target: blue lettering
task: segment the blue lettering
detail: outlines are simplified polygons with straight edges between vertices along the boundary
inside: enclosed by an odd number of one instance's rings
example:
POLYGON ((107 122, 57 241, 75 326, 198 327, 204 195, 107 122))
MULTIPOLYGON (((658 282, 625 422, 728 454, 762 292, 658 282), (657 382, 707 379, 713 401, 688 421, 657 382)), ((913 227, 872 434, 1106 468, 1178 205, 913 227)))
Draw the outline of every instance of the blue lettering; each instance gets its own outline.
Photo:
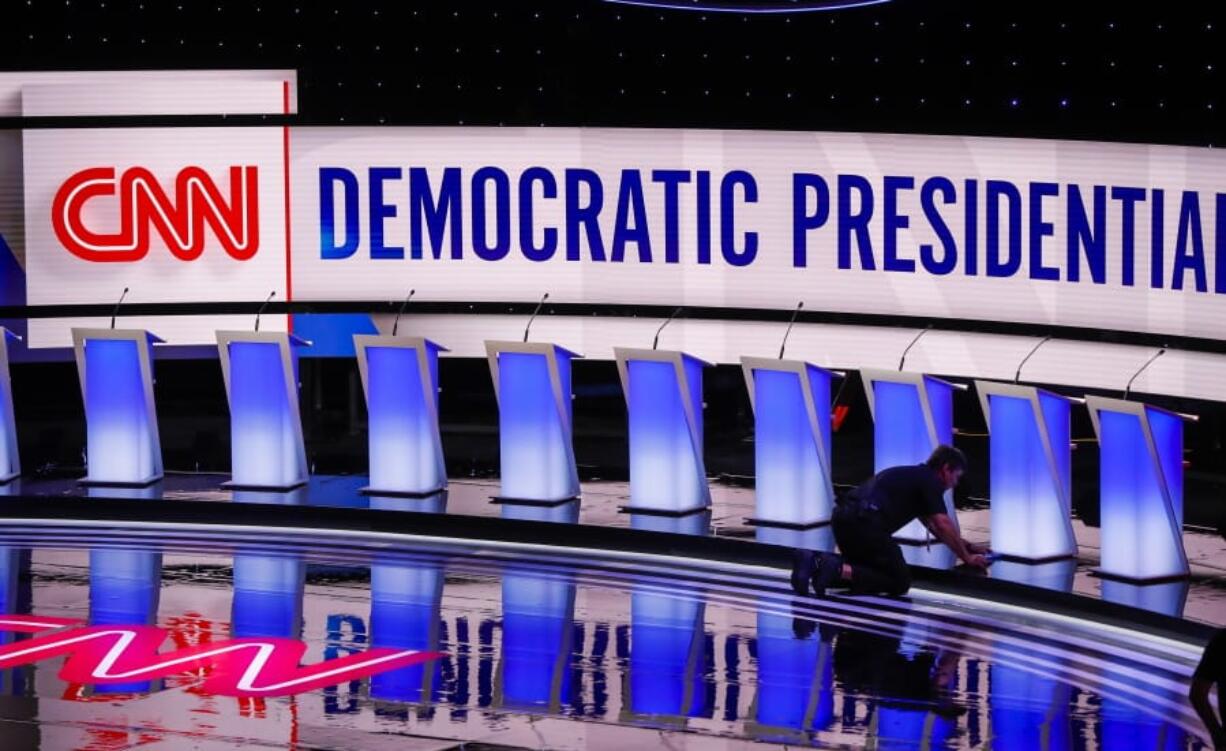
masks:
POLYGON ((934 201, 935 196, 939 193, 943 204, 953 203, 956 199, 956 187, 947 177, 930 177, 921 187, 921 205, 922 211, 941 244, 944 253, 940 261, 936 259, 933 245, 926 243, 919 245, 920 260, 924 269, 931 274, 944 275, 953 272, 957 262, 957 247, 950 229, 938 210, 934 201))
POLYGON ((472 245, 477 256, 487 261, 496 261, 505 257, 510 249, 510 191, 509 178, 503 170, 492 166, 485 166, 474 172, 471 182, 472 198, 472 245), (486 217, 488 206, 486 198, 486 185, 491 182, 494 186, 495 216, 495 237, 493 245, 487 244, 486 217))
POLYGON ((1100 185, 1093 186, 1093 227, 1090 226, 1079 186, 1071 183, 1068 187, 1067 265, 1067 279, 1072 282, 1080 282, 1080 248, 1084 247, 1086 263, 1093 283, 1103 285, 1106 281, 1106 237, 1105 232, 1106 210, 1105 202, 1106 188, 1100 185))
POLYGON ((653 182, 661 183, 664 187, 665 263, 679 263, 679 184, 688 183, 691 179, 689 171, 679 170, 656 170, 651 173, 653 182))
POLYGON ((558 244, 558 233, 556 228, 548 227, 543 230, 543 244, 538 247, 535 243, 533 193, 533 183, 541 183, 543 197, 547 199, 557 198, 557 182, 550 171, 542 167, 530 167, 521 174, 518 187, 520 242, 521 251, 526 258, 533 261, 546 261, 555 254, 558 244))
POLYGON ((915 261, 911 259, 900 259, 897 255, 897 230, 909 228, 909 216, 898 213, 898 190, 914 190, 914 181, 913 177, 884 176, 884 213, 883 270, 913 273, 915 269, 915 261))
POLYGON ((1021 196, 1016 186, 1006 181, 988 180, 985 188, 986 214, 986 275, 994 277, 1012 277, 1021 267, 1021 196), (1000 244, 1000 201, 1002 197, 1006 199, 1008 218, 1008 256, 1002 260, 1000 244))
POLYGON ((1207 292, 1206 265, 1198 193, 1194 191, 1183 191, 1177 233, 1171 288, 1175 290, 1182 290, 1185 273, 1190 269, 1194 276, 1195 291, 1200 292, 1207 292))
POLYGON ((1163 236, 1164 214, 1164 191, 1160 189, 1153 189, 1151 195, 1151 288, 1162 289, 1164 285, 1163 274, 1163 236))
POLYGON ((605 253, 598 218, 603 205, 603 188, 599 175, 592 170, 576 168, 565 170, 566 199, 566 244, 568 261, 581 261, 579 232, 581 227, 585 235, 592 261, 605 261, 605 253), (590 198, 585 206, 580 206, 579 185, 586 185, 590 198))
POLYGON ((1146 193, 1144 189, 1131 187, 1112 187, 1111 198, 1121 202, 1121 281, 1124 286, 1134 286, 1135 246, 1135 204, 1145 200, 1146 193))
POLYGON ((369 171, 370 193, 369 199, 370 233, 370 258, 375 259, 386 259, 399 260, 404 258, 404 248, 399 246, 390 246, 384 244, 384 219, 396 216, 397 211, 395 205, 384 203, 384 188, 383 184, 385 180, 398 180, 402 178, 402 169, 393 167, 371 167, 369 171))
POLYGON ((323 167, 319 173, 320 217, 321 226, 320 237, 320 249, 321 259, 331 260, 348 258, 356 252, 360 239, 358 209, 358 181, 352 172, 343 168, 323 167), (335 211, 335 196, 334 189, 337 182, 342 186, 344 195, 345 230, 343 244, 336 244, 335 211))
POLYGON ((805 173, 794 173, 793 178, 793 189, 792 193, 793 203, 792 221, 793 229, 793 266, 800 268, 807 267, 807 232, 823 226, 829 218, 829 189, 825 180, 820 175, 805 173), (811 188, 815 193, 816 201, 813 213, 808 213, 807 208, 809 204, 808 193, 811 188))
POLYGON ((1059 195, 1059 185, 1048 182, 1030 182, 1029 196, 1029 274, 1032 279, 1051 280, 1059 280, 1059 271, 1057 267, 1044 266, 1043 261, 1043 238, 1054 235, 1054 224, 1044 221, 1042 201, 1044 197, 1053 197, 1059 195))
POLYGON ((978 180, 968 179, 965 183, 965 215, 964 219, 965 235, 965 273, 969 276, 974 276, 978 274, 978 247, 977 243, 978 233, 978 180))
POLYGON ((422 221, 424 217, 430 240, 433 259, 440 259, 442 255, 442 243, 444 230, 450 225, 451 259, 462 259, 462 221, 461 170, 455 167, 445 168, 437 202, 435 202, 430 185, 427 169, 419 167, 410 168, 410 256, 414 259, 422 259, 422 221))
POLYGON ((871 186, 868 180, 858 175, 843 174, 838 176, 837 184, 838 202, 837 245, 838 265, 840 269, 851 269, 851 238, 854 233, 859 253, 861 268, 874 271, 875 265, 868 230, 873 211, 873 196, 871 186), (859 196, 859 213, 853 214, 851 207, 851 195, 854 190, 859 196))
POLYGON ((627 169, 622 172, 610 259, 613 262, 623 262, 626 242, 634 242, 638 249, 639 261, 645 263, 652 262, 650 235, 647 220, 641 176, 638 170, 627 169), (633 227, 630 222, 633 213, 633 227))
POLYGON ((696 188, 696 219, 697 263, 702 264, 711 264, 711 212, 710 171, 698 171, 697 175, 696 188))
POLYGON ((1226 194, 1219 194, 1215 195, 1215 294, 1226 294, 1226 194))
POLYGON ((754 231, 744 231, 744 248, 737 252, 734 218, 734 192, 737 185, 742 186, 745 203, 755 203, 759 200, 756 182, 751 174, 742 170, 729 171, 722 181, 720 200, 721 222, 721 251, 726 262, 733 266, 748 266, 756 256, 758 245, 758 233, 754 231))

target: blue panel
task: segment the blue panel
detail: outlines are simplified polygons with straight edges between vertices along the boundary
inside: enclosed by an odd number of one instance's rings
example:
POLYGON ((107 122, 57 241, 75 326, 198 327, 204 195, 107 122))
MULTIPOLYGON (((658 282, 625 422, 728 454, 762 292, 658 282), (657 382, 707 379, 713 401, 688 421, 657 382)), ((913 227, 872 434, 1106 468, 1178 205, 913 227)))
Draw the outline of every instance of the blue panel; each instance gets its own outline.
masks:
POLYGON ((502 657, 502 687, 504 704, 509 707, 547 710, 569 695, 570 685, 575 587, 570 578, 533 575, 512 570, 503 575, 502 592, 503 630, 502 657))
POLYGON ((990 444, 991 545, 995 552, 1018 557, 1036 559, 1076 554, 1076 542, 1068 533, 1067 509, 1060 493, 1069 493, 1069 414, 1067 401, 1049 397, 1040 402, 1049 431, 1052 449, 1057 458, 1058 478, 1053 476, 1031 399, 993 394, 989 396, 990 444))
POLYGON ((989 668, 991 747, 994 751, 1027 751, 1040 748, 1052 751, 1064 751, 1073 748, 1073 735, 1070 714, 1072 704, 1071 687, 1066 683, 1037 674, 1031 670, 994 663, 989 668))
MULTIPOLYGON (((431 394, 433 406, 425 400, 428 389, 419 366, 419 349, 371 346, 366 348, 368 386, 370 486, 379 490, 422 493, 435 491, 447 484, 437 437, 437 425, 431 414, 437 414, 437 391, 431 394)), ((435 370, 437 366, 437 351, 429 346, 425 361, 435 370)))
POLYGON ((571 412, 571 390, 570 357, 558 350, 557 355, 562 404, 557 403, 550 377, 548 358, 540 353, 498 353, 500 432, 501 496, 532 500, 558 500, 578 496, 579 489, 569 436, 562 422, 562 413, 569 424, 571 412))
MULTIPOLYGON (((439 624, 444 578, 440 565, 423 563, 412 565, 380 563, 371 566, 371 637, 373 646, 400 649, 435 650, 439 647, 439 624)), ((371 679, 371 696, 380 699, 415 702, 437 700, 440 690, 442 661, 433 661, 375 674, 371 679)))
POLYGON ((636 507, 675 511, 694 509, 707 505, 706 479, 700 467, 702 424, 701 417, 702 367, 687 357, 685 370, 690 380, 690 391, 700 442, 695 447, 687 420, 676 370, 672 363, 631 359, 627 364, 628 396, 628 429, 630 457, 631 505, 636 507))
MULTIPOLYGON (((153 625, 157 622, 162 557, 160 553, 134 550, 95 549, 90 551, 89 620, 91 625, 130 624, 153 625)), ((95 687, 96 693, 114 693, 143 692, 151 690, 153 683, 148 681, 127 683, 111 683, 95 687)))
POLYGON ((128 340, 88 339, 84 346, 85 380, 85 406, 87 426, 87 458, 89 479, 96 481, 137 483, 145 481, 156 474, 153 452, 161 449, 152 445, 151 416, 147 408, 145 389, 141 370, 139 342, 128 340))
POLYGON ((289 399, 280 343, 233 342, 229 344, 232 463, 232 480, 237 484, 277 487, 290 485, 305 480, 304 469, 298 466, 300 433, 293 422, 294 416, 289 399))
POLYGON ((354 334, 379 334, 370 316, 366 314, 346 313, 330 313, 326 314, 296 314, 291 317, 292 323, 291 330, 298 336, 311 342, 311 347, 304 352, 304 356, 313 357, 351 357, 355 355, 354 334))
POLYGON ((806 530, 797 530, 767 526, 755 526, 755 540, 761 543, 796 548, 833 552, 835 548, 833 529, 829 524, 806 530))
POLYGON ((1182 751, 1189 747, 1187 735, 1168 719, 1146 713, 1134 703, 1122 701, 1116 698, 1102 697, 1098 734, 1101 749, 1144 749, 1148 751, 1182 751))
POLYGON ((1101 582, 1101 595, 1104 600, 1180 618, 1182 618, 1191 582, 1185 580, 1151 584, 1139 584, 1103 578, 1101 582))
POLYGON ((1146 412, 1162 472, 1162 478, 1167 486, 1176 525, 1181 528, 1183 521, 1183 421, 1180 417, 1158 409, 1147 408, 1146 412))
POLYGON ((1068 400, 1039 391, 1038 395, 1055 461, 1057 478, 1065 492, 1065 498, 1071 499, 1072 488, 1071 477, 1071 405, 1068 400))
POLYGON ((232 632, 235 637, 271 636, 275 637, 298 638, 301 632, 305 566, 296 556, 239 553, 234 556, 233 577, 232 632))
MULTIPOLYGON (((801 524, 829 521, 832 510, 831 489, 822 469, 817 439, 811 425, 803 391, 805 384, 798 373, 757 368, 753 372, 755 396, 755 431, 756 519, 801 524)), ((826 384, 826 399, 814 403, 828 405, 828 379, 822 379, 826 384)), ((819 405, 818 412, 829 412, 819 405)))
MULTIPOLYGON (((22 306, 26 304, 26 278, 25 273, 4 237, 0 234, 0 305, 9 306, 22 306)), ((27 330, 26 318, 18 319, 0 319, 0 326, 7 328, 24 337, 27 330)), ((14 348, 16 357, 22 360, 28 350, 23 344, 14 348)))
MULTIPOLYGON (((1101 516, 1101 568, 1106 573, 1137 579, 1185 574, 1187 570, 1181 557, 1182 536, 1173 536, 1161 478, 1144 436, 1141 421, 1137 416, 1103 409, 1099 413, 1100 426, 1101 516)), ((1165 424, 1164 431, 1154 431, 1155 442, 1159 451, 1169 452, 1178 447, 1165 424)), ((1170 457, 1161 457, 1163 464, 1172 465, 1170 457)))
POLYGON ((698 600, 648 592, 632 593, 630 676, 631 711, 639 715, 702 716, 707 709, 702 674, 706 656, 703 626, 704 605, 698 600))
POLYGON ((504 519, 513 519, 571 524, 578 523, 580 506, 580 501, 578 499, 550 506, 542 506, 508 503, 501 505, 500 517, 504 519))
POLYGON ((817 630, 804 639, 793 633, 793 617, 759 609, 757 619, 758 696, 755 703, 757 710, 756 720, 760 725, 803 731, 826 729, 833 722, 833 664, 830 645, 821 641, 817 630), (810 716, 811 705, 814 709, 810 716))
POLYGON ((952 446, 953 438, 952 426, 953 416, 953 389, 945 383, 925 376, 924 382, 934 422, 938 443, 952 446))
POLYGON ((991 578, 1004 580, 1064 592, 1072 592, 1077 561, 1074 557, 1041 563, 1027 563, 1015 561, 1000 560, 991 565, 991 578))
POLYGON ((374 495, 369 496, 369 509, 424 513, 446 513, 448 494, 448 490, 442 490, 437 493, 423 498, 390 497, 374 495))
POLYGON ((878 472, 894 466, 920 463, 926 460, 933 449, 924 418, 917 388, 913 385, 874 380, 873 385, 875 399, 874 462, 874 471, 878 472))

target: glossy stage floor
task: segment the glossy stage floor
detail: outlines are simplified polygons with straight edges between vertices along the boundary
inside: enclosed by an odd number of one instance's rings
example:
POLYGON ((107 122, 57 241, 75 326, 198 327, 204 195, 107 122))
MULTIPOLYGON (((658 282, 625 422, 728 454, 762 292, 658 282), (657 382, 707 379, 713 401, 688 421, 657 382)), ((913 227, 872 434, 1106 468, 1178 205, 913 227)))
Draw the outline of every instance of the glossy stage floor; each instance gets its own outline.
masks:
POLYGON ((847 597, 795 598, 786 583, 787 548, 708 533, 711 518, 593 520, 601 501, 548 508, 481 505, 494 513, 459 514, 442 499, 384 499, 364 508, 273 504, 274 497, 207 499, 162 487, 159 500, 130 498, 132 491, 108 491, 101 497, 15 495, 0 505, 0 745, 5 749, 250 748, 353 749, 548 748, 741 748, 768 744, 825 748, 1202 749, 1201 727, 1184 696, 1208 626, 1118 604, 951 572, 927 572, 908 598, 847 597))

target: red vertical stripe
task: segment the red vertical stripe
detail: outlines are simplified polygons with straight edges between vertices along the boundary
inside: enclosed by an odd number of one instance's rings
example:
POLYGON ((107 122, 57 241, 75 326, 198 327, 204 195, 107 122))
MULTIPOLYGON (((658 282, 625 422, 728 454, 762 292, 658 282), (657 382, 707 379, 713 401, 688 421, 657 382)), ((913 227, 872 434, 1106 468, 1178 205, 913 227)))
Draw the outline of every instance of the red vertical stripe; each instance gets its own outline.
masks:
MULTIPOLYGON (((287 302, 293 301, 292 286, 291 204, 290 181, 290 136, 288 123, 283 128, 283 168, 285 255, 285 264, 286 276, 285 293, 287 302)), ((290 83, 286 80, 283 84, 283 114, 290 115, 290 83)), ((287 314, 287 328, 292 332, 292 315, 287 314)))

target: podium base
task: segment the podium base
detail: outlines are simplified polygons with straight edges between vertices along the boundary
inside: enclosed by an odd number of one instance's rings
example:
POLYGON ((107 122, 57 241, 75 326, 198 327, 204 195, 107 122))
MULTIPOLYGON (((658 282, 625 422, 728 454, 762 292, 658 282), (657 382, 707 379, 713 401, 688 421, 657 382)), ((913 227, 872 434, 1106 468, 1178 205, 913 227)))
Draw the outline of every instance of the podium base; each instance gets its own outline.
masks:
POLYGON ((378 496, 417 499, 434 496, 447 489, 445 484, 434 489, 425 491, 389 490, 375 488, 371 486, 362 487, 358 490, 359 494, 366 496, 378 496))
POLYGON ((271 492, 287 492, 307 485, 308 481, 306 478, 286 485, 265 485, 228 481, 221 484, 220 488, 228 490, 256 491, 271 492))
POLYGON ((576 495, 570 497, 559 499, 531 499, 496 496, 492 496, 490 500, 490 504, 507 505, 517 505, 537 507, 555 507, 579 500, 580 496, 576 495))
POLYGON ((1104 571, 1098 567, 1090 570, 1091 575, 1100 578, 1136 585, 1148 585, 1169 583, 1187 580, 1192 576, 1190 572, 1151 577, 1132 577, 1104 571))
POLYGON ((994 553, 995 559, 1008 562, 1030 565, 1038 565, 1067 560, 1072 560, 1076 558, 1076 554, 1072 553, 1042 557, 1030 557, 1008 554, 994 553))
POLYGON ((0 485, 7 484, 21 477, 21 472, 14 472, 4 476, 0 476, 0 485))
POLYGON ((122 481, 100 480, 94 479, 87 476, 78 480, 78 484, 85 487, 139 488, 145 488, 163 479, 163 475, 154 475, 140 480, 130 481, 122 481))
POLYGON ((832 520, 824 520, 804 523, 780 521, 753 517, 748 517, 743 519, 746 525, 760 527, 768 527, 800 531, 812 529, 830 525, 832 520))
POLYGON ((673 510, 627 505, 618 507, 619 513, 632 514, 639 514, 677 518, 683 517, 706 511, 710 509, 710 505, 704 505, 682 510, 673 510))

